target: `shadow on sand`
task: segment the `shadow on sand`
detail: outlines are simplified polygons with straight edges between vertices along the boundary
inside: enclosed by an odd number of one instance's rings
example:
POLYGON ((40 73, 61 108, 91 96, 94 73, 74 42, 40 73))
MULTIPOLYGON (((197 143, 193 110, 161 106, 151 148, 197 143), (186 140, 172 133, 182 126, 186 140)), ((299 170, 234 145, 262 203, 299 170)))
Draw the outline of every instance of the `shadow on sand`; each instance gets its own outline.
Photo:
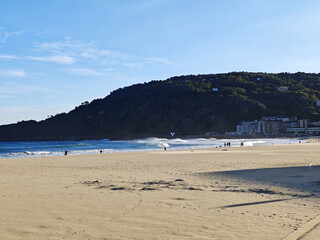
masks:
POLYGON ((277 195, 285 197, 281 199, 238 204, 223 206, 222 208, 240 207, 242 206, 262 204, 276 202, 285 201, 295 199, 313 197, 320 198, 320 165, 315 166, 299 166, 295 167, 273 168, 226 171, 201 173, 200 175, 204 177, 209 178, 211 182, 214 181, 220 187, 213 191, 230 192, 249 192, 268 195, 277 195))
POLYGON ((304 195, 297 197, 288 198, 280 199, 271 200, 263 201, 251 202, 247 203, 235 204, 229 205, 218 207, 219 208, 230 208, 246 206, 255 205, 265 204, 270 203, 286 201, 296 199, 307 198, 316 196, 314 194, 310 194, 308 195, 304 195))

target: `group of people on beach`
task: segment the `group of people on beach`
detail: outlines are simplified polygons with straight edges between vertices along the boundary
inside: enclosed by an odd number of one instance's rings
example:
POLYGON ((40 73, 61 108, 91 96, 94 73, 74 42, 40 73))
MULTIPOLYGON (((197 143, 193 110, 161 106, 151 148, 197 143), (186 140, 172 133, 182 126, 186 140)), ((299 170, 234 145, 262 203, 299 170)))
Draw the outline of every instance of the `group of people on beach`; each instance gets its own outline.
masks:
POLYGON ((228 143, 224 143, 224 147, 231 147, 231 142, 226 142, 228 143))

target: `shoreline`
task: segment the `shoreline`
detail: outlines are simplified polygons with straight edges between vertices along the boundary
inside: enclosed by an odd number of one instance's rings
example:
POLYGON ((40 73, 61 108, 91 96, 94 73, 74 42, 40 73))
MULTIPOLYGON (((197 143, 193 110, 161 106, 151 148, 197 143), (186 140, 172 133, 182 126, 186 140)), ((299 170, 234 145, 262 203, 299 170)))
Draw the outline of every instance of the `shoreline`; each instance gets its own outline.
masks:
POLYGON ((177 138, 173 139, 167 139, 149 138, 147 139, 140 139, 129 141, 91 140, 79 141, 33 142, 9 142, 0 149, 1 153, 0 158, 22 158, 34 156, 55 156, 70 155, 97 154, 99 153, 108 154, 120 152, 128 152, 159 151, 164 150, 164 146, 168 150, 200 149, 212 148, 213 149, 261 145, 276 145, 291 144, 311 142, 317 142, 316 139, 304 138, 274 138, 252 139, 214 139, 216 138, 206 139, 201 138, 193 139, 186 139, 186 140, 177 138), (226 142, 230 142, 230 146, 226 146, 226 142), (12 149, 18 149, 20 150, 10 151, 12 149))

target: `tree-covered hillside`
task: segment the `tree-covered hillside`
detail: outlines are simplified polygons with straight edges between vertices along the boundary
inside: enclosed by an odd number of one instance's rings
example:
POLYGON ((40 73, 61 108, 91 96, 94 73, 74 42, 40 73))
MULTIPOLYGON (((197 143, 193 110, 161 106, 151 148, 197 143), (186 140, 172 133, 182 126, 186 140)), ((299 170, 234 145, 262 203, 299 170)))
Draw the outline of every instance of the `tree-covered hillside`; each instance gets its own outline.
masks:
POLYGON ((260 73, 234 72, 225 74, 190 75, 170 78, 164 81, 152 81, 148 83, 134 85, 113 91, 110 95, 102 99, 95 100, 90 103, 84 103, 68 113, 63 113, 39 122, 33 121, 25 121, 15 124, 0 126, 0 140, 43 140, 66 139, 97 139, 102 138, 119 139, 138 138, 154 136, 168 137, 170 131, 176 132, 177 136, 196 135, 212 132, 234 131, 238 121, 258 119, 263 116, 279 115, 320 120, 320 108, 315 105, 316 100, 320 99, 320 74, 304 73, 299 72, 294 74, 286 73, 274 74, 260 73))

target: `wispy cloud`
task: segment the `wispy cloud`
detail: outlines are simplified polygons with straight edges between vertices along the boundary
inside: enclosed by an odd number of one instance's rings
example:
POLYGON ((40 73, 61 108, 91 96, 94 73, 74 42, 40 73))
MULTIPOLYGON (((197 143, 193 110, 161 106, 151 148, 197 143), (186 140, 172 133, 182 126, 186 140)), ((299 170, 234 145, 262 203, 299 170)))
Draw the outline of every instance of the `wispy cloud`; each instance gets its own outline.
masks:
POLYGON ((32 60, 45 62, 49 62, 61 64, 72 64, 77 60, 73 57, 72 57, 64 55, 55 55, 51 56, 45 56, 39 57, 27 56, 26 59, 32 60))
POLYGON ((67 50, 72 51, 84 51, 84 50, 92 47, 93 43, 86 43, 82 41, 78 40, 73 40, 70 38, 66 37, 63 41, 58 41, 46 42, 38 43, 35 50, 40 51, 59 52, 67 50))
POLYGON ((107 57, 113 58, 124 59, 131 59, 136 57, 133 55, 132 55, 117 51, 108 50, 93 48, 89 48, 91 49, 86 49, 82 54, 83 57, 88 58, 96 59, 96 60, 107 57))
POLYGON ((40 92, 51 93, 55 93, 57 92, 53 90, 42 86, 37 85, 33 85, 21 84, 15 82, 11 82, 4 85, 5 86, 0 86, 0 92, 1 96, 10 96, 19 95, 32 94, 40 92))
POLYGON ((104 64, 117 61, 117 60, 132 59, 136 56, 129 54, 125 53, 108 49, 102 49, 97 47, 94 43, 90 42, 85 42, 78 40, 74 40, 70 38, 66 38, 62 41, 45 42, 38 43, 35 50, 37 52, 46 52, 53 55, 64 55, 73 57, 75 59, 84 59, 82 60, 89 59, 94 60, 102 64, 104 64))
POLYGON ((128 63, 124 63, 122 64, 126 67, 134 68, 135 67, 141 67, 146 64, 143 62, 129 62, 128 63))
POLYGON ((23 70, 0 70, 0 77, 6 77, 10 78, 21 77, 26 77, 27 75, 27 73, 23 70))
POLYGON ((17 36, 24 32, 25 31, 6 31, 6 29, 4 28, 0 28, 0 43, 7 43, 7 39, 12 36, 17 36))
POLYGON ((6 106, 4 107, 0 107, 0 111, 10 113, 20 113, 27 112, 25 113, 34 112, 40 112, 39 107, 27 106, 6 106))
POLYGON ((0 59, 4 59, 9 60, 14 59, 18 59, 19 57, 13 55, 1 54, 0 55, 0 59))
POLYGON ((14 98, 14 96, 10 95, 1 95, 0 93, 0 99, 7 99, 14 98))
POLYGON ((61 64, 73 64, 76 60, 75 58, 70 56, 64 55, 60 55, 42 56, 19 56, 4 54, 0 54, 0 60, 14 60, 18 59, 23 60, 32 60, 36 61, 49 62, 61 64))
POLYGON ((144 58, 140 61, 134 62, 127 62, 123 63, 123 67, 124 66, 132 68, 139 68, 145 65, 156 64, 160 63, 161 64, 169 65, 173 66, 178 67, 179 65, 167 59, 163 58, 144 58))
MULTIPOLYGON (((118 66, 124 66, 130 68, 140 68, 147 65, 158 64, 162 64, 174 66, 178 66, 179 65, 166 58, 153 57, 145 58, 122 52, 98 47, 94 42, 85 42, 67 37, 60 41, 42 42, 36 43, 32 53, 24 56, 18 56, 7 54, 0 54, 0 60, 19 60, 23 61, 27 60, 65 65, 73 65, 77 63, 77 67, 67 68, 69 69, 62 69, 72 75, 91 76, 99 76, 108 75, 111 69, 107 70, 103 69, 107 66, 113 66, 114 69, 118 66), (79 67, 80 65, 85 66, 92 65, 93 61, 100 68, 102 68, 102 70, 91 69, 86 67, 79 67)), ((7 72, 9 73, 0 72, 0 76, 25 76, 26 74, 22 72, 7 72)), ((20 32, 6 32, 4 35, 4 30, 0 28, 0 35, 2 32, 2 38, 5 39, 10 36, 20 34, 20 32)))
POLYGON ((103 76, 107 75, 111 72, 115 70, 113 69, 104 69, 100 71, 94 70, 95 69, 85 68, 69 68, 64 70, 71 74, 75 75, 86 76, 103 76))
POLYGON ((168 59, 164 58, 147 58, 143 59, 149 64, 158 63, 160 63, 168 65, 177 66, 179 65, 175 63, 168 59))

